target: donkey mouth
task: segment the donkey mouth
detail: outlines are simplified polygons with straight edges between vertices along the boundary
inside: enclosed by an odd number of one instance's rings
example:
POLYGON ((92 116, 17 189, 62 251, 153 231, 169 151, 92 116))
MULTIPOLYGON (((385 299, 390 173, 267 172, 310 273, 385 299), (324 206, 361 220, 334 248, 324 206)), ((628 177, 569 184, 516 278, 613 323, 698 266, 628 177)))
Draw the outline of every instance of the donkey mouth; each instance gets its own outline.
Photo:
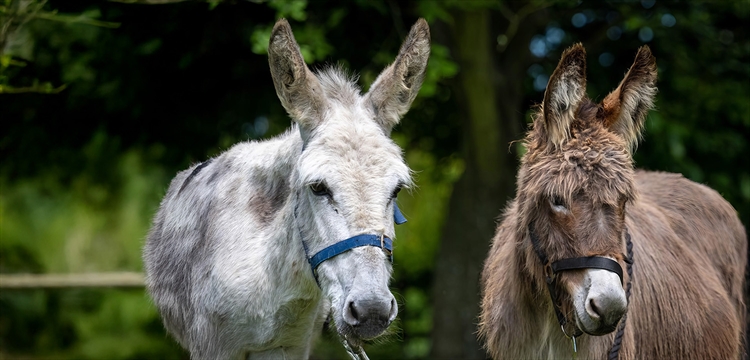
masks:
POLYGON ((600 336, 608 334, 614 331, 617 327, 617 323, 611 324, 600 324, 592 328, 587 327, 582 325, 579 319, 575 325, 583 332, 589 335, 596 336, 600 336))
POLYGON ((620 319, 620 317, 604 319, 602 318, 594 318, 586 314, 581 315, 576 313, 575 318, 576 319, 575 324, 581 331, 589 335, 596 336, 600 336, 608 334, 612 332, 616 329, 620 319))
POLYGON ((372 340, 384 334, 391 323, 390 321, 370 321, 355 325, 344 324, 343 326, 339 328, 339 335, 346 340, 353 346, 361 346, 365 341, 372 340))
POLYGON ((353 333, 358 337, 363 340, 370 340, 375 338, 383 334, 386 330, 390 324, 390 321, 376 321, 372 320, 370 321, 353 327, 353 333))

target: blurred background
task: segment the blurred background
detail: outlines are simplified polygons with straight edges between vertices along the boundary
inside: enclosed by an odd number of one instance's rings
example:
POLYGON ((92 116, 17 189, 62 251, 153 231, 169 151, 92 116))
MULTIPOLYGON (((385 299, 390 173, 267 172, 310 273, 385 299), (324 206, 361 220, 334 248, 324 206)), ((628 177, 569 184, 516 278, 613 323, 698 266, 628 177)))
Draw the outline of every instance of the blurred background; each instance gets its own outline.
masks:
MULTIPOLYGON (((497 1, 365 0, 343 1, 218 0, 198 1, 160 0, 0 0, 0 274, 46 274, 142 272, 141 249, 153 215, 175 172, 224 151, 236 142, 269 138, 289 128, 290 122, 276 97, 265 54, 270 31, 277 17, 289 19, 306 61, 312 68, 338 63, 358 74, 365 91, 382 69, 394 59, 401 42, 418 16, 430 22, 433 43, 427 78, 411 110, 392 134, 416 175, 417 190, 399 195, 399 205, 410 222, 399 227, 392 288, 401 306, 393 334, 366 348, 372 359, 485 358, 475 337, 479 298, 479 275, 498 216, 514 194, 516 169, 524 148, 511 141, 521 139, 533 106, 541 102, 548 78, 565 48, 580 41, 588 51, 588 95, 598 101, 618 85, 640 46, 650 45, 659 66, 659 93, 634 160, 639 168, 676 172, 713 188, 734 205, 746 227, 750 225, 750 1, 702 2, 632 1, 497 1)), ((137 287, 0 289, 0 359, 185 359, 189 356, 165 333, 156 310, 142 288, 137 287)), ((330 332, 324 334, 315 349, 313 359, 345 358, 345 354, 330 332)))

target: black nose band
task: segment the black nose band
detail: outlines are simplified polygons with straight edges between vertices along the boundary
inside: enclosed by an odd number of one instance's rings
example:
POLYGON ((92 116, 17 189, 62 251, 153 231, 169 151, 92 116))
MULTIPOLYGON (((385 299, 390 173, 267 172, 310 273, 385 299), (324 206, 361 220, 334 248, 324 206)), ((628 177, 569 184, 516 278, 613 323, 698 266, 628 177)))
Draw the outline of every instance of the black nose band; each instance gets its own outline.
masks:
MULTIPOLYGON (((571 270, 587 269, 590 268, 607 270, 616 273, 620 279, 622 284, 624 284, 623 272, 622 268, 618 262, 609 258, 600 256, 596 256, 572 258, 563 259, 550 263, 548 258, 541 246, 539 239, 533 231, 533 223, 529 223, 528 230, 533 248, 541 262, 545 268, 549 263, 552 270, 555 274, 562 271, 571 270)), ((553 280, 548 278, 548 281, 553 280)))
POLYGON ((616 261, 609 258, 598 256, 592 256, 590 257, 583 257, 563 259, 556 261, 551 264, 551 267, 554 273, 567 270, 588 269, 592 268, 595 269, 601 269, 616 273, 619 277, 622 285, 624 283, 622 266, 616 261))

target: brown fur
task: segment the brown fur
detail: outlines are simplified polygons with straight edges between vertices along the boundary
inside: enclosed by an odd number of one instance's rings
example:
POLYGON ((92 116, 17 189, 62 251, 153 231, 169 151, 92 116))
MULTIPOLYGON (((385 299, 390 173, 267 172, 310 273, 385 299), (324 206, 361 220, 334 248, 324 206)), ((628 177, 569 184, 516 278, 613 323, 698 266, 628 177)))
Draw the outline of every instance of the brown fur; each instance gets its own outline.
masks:
MULTIPOLYGON (((566 51, 550 81, 543 103, 525 140, 527 150, 517 176, 517 195, 507 208, 498 227, 482 276, 483 295, 479 332, 492 358, 552 358, 572 355, 571 343, 560 330, 544 280, 544 270, 532 247, 527 230, 531 222, 550 261, 573 257, 598 255, 614 257, 625 270, 624 255, 626 251, 623 233, 626 227, 632 237, 634 257, 632 288, 620 359, 735 359, 740 357, 745 309, 742 293, 747 249, 746 233, 733 208, 716 191, 675 174, 634 171, 631 155, 656 91, 656 62, 647 47, 641 48, 632 67, 619 86, 598 105, 585 98, 585 69, 585 50, 577 44, 566 51), (551 204, 562 203, 567 211, 553 211, 551 204)), ((578 340, 578 359, 605 359, 616 334, 611 333, 603 336, 582 335, 578 340)), ((569 271, 557 276, 563 293, 582 280, 582 271, 569 271)), ((572 301, 566 293, 559 301, 571 327, 576 326, 571 313, 572 301)))

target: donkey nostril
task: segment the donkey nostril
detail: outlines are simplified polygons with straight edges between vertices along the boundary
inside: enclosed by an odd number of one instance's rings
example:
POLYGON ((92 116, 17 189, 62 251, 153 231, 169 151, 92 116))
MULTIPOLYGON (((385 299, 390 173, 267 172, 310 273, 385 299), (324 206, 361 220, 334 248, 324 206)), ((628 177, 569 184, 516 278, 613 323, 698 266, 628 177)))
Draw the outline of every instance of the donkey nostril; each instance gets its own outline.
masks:
POLYGON ((587 306, 587 311, 592 318, 596 318, 597 319, 601 317, 601 311, 597 306, 594 300, 595 299, 589 299, 587 306))
POLYGON ((356 320, 359 320, 359 316, 353 301, 349 305, 349 309, 352 317, 356 320))
POLYGON ((394 297, 391 301, 391 306, 388 319, 389 323, 395 320, 396 317, 398 312, 398 306, 394 297))
POLYGON ((353 301, 350 301, 346 307, 345 307, 343 316, 345 321, 350 325, 355 326, 359 324, 359 315, 357 311, 356 307, 353 301))

